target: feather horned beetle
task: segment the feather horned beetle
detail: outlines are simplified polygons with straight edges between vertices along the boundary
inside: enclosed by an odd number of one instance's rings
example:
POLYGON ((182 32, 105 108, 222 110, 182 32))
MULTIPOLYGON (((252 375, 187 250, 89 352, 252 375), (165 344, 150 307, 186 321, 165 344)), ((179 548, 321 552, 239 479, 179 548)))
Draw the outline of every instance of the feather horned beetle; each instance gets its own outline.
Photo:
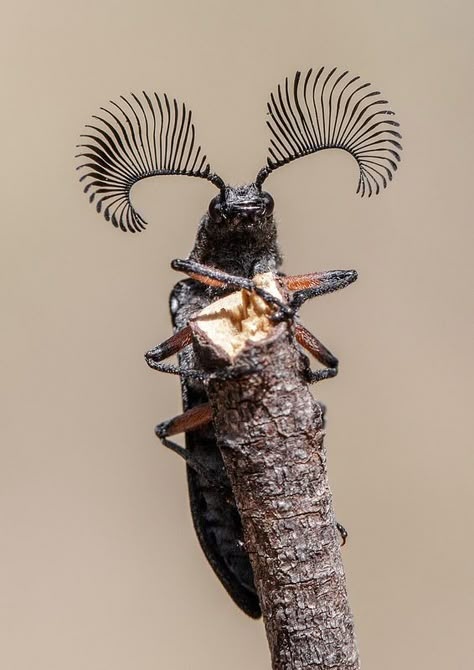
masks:
MULTIPOLYGON (((209 562, 234 601, 251 617, 260 617, 260 607, 254 584, 251 565, 242 540, 241 522, 213 431, 206 391, 208 373, 200 369, 192 345, 192 336, 189 324, 193 316, 230 291, 238 289, 253 292, 276 307, 275 319, 293 318, 301 304, 309 298, 344 287, 356 279, 355 271, 336 271, 286 277, 279 270, 282 261, 278 245, 272 196, 262 188, 268 176, 275 170, 292 161, 325 149, 337 148, 349 152, 358 163, 359 177, 357 191, 361 196, 378 194, 390 181, 400 159, 400 149, 398 126, 380 93, 347 71, 340 73, 322 67, 286 80, 269 96, 267 125, 271 134, 268 159, 252 183, 240 186, 229 186, 211 168, 196 139, 191 110, 166 95, 148 94, 124 96, 100 112, 86 128, 79 152, 81 177, 90 200, 114 226, 124 231, 141 232, 147 223, 131 203, 130 190, 136 182, 149 176, 179 175, 203 178, 219 189, 201 220, 193 248, 187 260, 173 262, 172 267, 187 274, 188 278, 176 284, 169 297, 174 336, 145 354, 148 364, 155 369, 181 376, 184 414, 157 427, 158 438, 186 459, 191 511, 197 536, 209 562), (292 295, 289 304, 284 304, 255 281, 254 277, 266 273, 275 274, 292 295), (174 444, 167 438, 178 432, 186 432, 186 449, 174 444), (175 353, 179 356, 179 366, 161 362, 175 353)), ((296 321, 295 332, 297 342, 311 353, 325 368, 314 372, 308 371, 309 383, 337 375, 338 361, 318 339, 296 321)))

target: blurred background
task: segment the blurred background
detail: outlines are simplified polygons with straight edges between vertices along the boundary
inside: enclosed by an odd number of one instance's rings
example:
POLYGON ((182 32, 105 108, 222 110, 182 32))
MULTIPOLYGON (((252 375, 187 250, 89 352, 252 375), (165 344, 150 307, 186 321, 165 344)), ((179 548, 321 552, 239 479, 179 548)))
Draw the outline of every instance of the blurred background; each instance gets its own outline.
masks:
POLYGON ((169 336, 168 294, 177 277, 168 263, 190 252, 198 222, 216 190, 202 179, 156 178, 136 187, 133 200, 150 224, 142 235, 121 234, 96 213, 81 192, 75 170, 74 149, 84 125, 103 103, 128 91, 157 90, 186 101, 192 108, 199 138, 215 170, 231 183, 250 181, 265 161, 268 135, 265 123, 267 95, 283 77, 311 66, 340 66, 372 82, 384 93, 402 126, 404 158, 391 186, 377 198, 356 197, 357 166, 346 153, 324 152, 280 169, 266 182, 275 199, 286 273, 356 267, 360 280, 344 291, 306 305, 303 320, 340 359, 340 376, 313 389, 328 407, 327 439, 330 475, 337 516, 351 534, 343 555, 364 670, 471 668, 473 599, 471 514, 473 502, 472 415, 473 366, 472 233, 472 5, 466 2, 361 0, 357 3, 307 0, 294 2, 146 1, 20 2, 4 11, 0 49, 3 63, 2 214, 2 429, 0 475, 0 666, 6 670, 258 669, 271 667, 262 623, 248 619, 233 605, 204 559, 191 524, 183 463, 156 442, 154 424, 181 411, 178 379, 148 370, 142 353, 169 336))

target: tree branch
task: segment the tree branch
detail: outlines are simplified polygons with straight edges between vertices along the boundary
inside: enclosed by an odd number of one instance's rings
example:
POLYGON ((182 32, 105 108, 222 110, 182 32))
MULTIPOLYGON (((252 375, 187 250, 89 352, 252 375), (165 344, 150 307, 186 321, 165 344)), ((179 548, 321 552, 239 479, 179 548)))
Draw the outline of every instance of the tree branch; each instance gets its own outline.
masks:
MULTIPOLYGON (((282 322, 238 350, 232 360, 232 368, 252 370, 251 374, 229 379, 214 379, 209 386, 209 395, 217 437, 242 520, 245 544, 250 556, 262 609, 274 670, 355 670, 360 668, 340 551, 340 543, 327 476, 322 409, 314 400, 304 379, 302 356, 296 346, 292 327, 282 322)), ((204 365, 229 364, 229 352, 224 351, 217 335, 214 339, 207 314, 204 334, 199 316, 192 325, 196 350, 204 365)), ((223 310, 215 313, 222 322, 223 310)))

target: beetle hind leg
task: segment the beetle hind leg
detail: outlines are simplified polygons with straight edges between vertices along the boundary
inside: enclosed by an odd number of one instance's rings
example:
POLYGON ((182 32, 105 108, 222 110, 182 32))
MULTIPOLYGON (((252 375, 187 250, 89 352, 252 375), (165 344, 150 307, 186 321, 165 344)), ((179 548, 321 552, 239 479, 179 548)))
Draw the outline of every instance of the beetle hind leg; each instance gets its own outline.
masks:
POLYGON ((212 420, 212 413, 209 403, 198 405, 173 418, 158 424, 155 429, 155 433, 163 445, 184 459, 187 465, 205 480, 211 487, 219 489, 227 496, 229 493, 229 488, 216 480, 216 476, 192 454, 185 448, 167 438, 174 435, 185 432, 190 432, 209 424, 212 420))
POLYGON ((181 433, 191 431, 201 427, 211 422, 212 418, 211 408, 209 403, 204 403, 191 408, 179 415, 157 425, 155 429, 155 433, 160 439, 181 433))

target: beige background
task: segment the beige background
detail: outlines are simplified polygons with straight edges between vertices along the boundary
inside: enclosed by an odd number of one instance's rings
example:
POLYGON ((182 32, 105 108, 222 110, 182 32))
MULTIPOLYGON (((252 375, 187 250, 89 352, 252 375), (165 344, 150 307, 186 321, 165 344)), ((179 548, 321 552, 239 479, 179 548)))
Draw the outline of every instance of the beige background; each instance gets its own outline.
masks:
POLYGON ((266 157, 265 105, 268 93, 283 76, 319 64, 344 66, 382 87, 403 126, 404 160, 392 186, 379 199, 361 200, 355 194, 357 168, 347 155, 329 151, 279 170, 267 183, 275 198, 287 272, 356 267, 361 277, 354 287, 306 306, 303 319, 341 359, 340 376, 315 390, 329 407, 327 446, 337 515, 351 532, 344 556, 364 670, 471 669, 473 651, 472 518, 472 220, 472 8, 468 1, 266 1, 133 2, 41 0, 10 4, 2 22, 2 225, 2 428, 0 486, 0 668, 7 670, 257 669, 270 667, 263 627, 238 612, 208 567, 195 539, 188 509, 183 462, 159 446, 153 434, 154 424, 180 411, 178 380, 148 370, 142 352, 170 335, 166 296, 176 278, 168 261, 188 254, 199 219, 215 189, 201 180, 161 179, 136 188, 136 202, 152 224, 144 235, 123 235, 95 214, 80 190, 74 170, 74 147, 83 125, 101 104, 123 92, 158 89, 186 100, 194 110, 199 136, 216 170, 232 183, 252 179, 266 157))

